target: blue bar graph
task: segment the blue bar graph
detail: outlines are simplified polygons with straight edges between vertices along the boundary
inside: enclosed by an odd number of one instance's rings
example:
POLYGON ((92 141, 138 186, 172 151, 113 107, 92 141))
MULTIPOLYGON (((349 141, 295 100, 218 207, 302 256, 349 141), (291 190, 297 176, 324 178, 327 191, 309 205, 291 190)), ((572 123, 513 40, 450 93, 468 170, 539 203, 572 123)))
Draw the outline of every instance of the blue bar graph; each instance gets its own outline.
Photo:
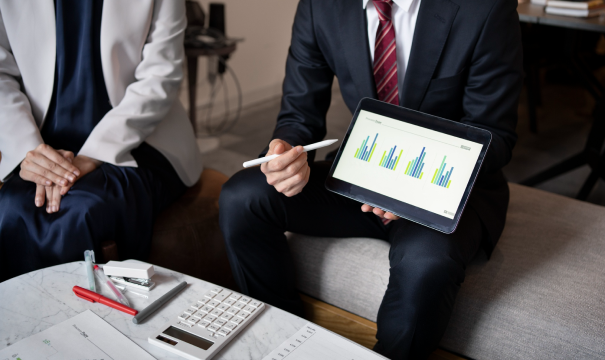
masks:
POLYGON ((426 155, 425 151, 426 147, 423 147, 421 152, 419 156, 409 162, 406 168, 405 173, 407 175, 418 179, 422 179, 423 173, 423 169, 425 164, 424 161, 426 155))
POLYGON ((451 181, 450 179, 454 169, 452 166, 449 171, 444 171, 447 165, 446 160, 447 156, 444 156, 440 166, 436 169, 431 183, 445 188, 449 188, 451 181))
POLYGON ((379 166, 395 171, 397 167, 397 165, 401 157, 403 150, 400 149, 399 155, 393 158, 393 154, 394 155, 397 148, 397 146, 393 146, 388 152, 386 151, 384 152, 382 157, 379 163, 379 166))
POLYGON ((376 134, 371 145, 367 146, 370 139, 370 136, 368 136, 362 141, 361 146, 357 149, 354 157, 363 161, 370 162, 371 159, 375 148, 377 144, 376 145, 377 136, 378 138, 378 133, 376 133, 376 134))

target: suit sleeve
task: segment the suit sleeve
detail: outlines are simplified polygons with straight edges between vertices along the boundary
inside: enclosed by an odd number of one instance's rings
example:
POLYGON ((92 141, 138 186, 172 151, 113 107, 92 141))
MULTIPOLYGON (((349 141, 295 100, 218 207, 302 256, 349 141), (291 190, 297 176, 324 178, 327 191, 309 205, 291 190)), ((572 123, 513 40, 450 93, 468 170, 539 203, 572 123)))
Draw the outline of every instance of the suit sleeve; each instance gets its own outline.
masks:
POLYGON ((492 133, 492 141, 483 165, 482 171, 490 173, 497 171, 506 165, 512 157, 512 150, 517 140, 516 131, 518 102, 522 86, 523 74, 521 34, 518 16, 516 11, 517 1, 511 0, 497 0, 486 20, 475 49, 470 67, 468 80, 463 99, 463 107, 465 114, 461 121, 468 124, 488 130, 492 133))
POLYGON ((142 49, 142 59, 134 73, 135 81, 128 86, 121 102, 107 113, 93 130, 80 150, 79 155, 83 155, 119 166, 137 166, 130 152, 141 144, 155 129, 158 124, 162 121, 177 99, 179 87, 183 76, 182 70, 184 55, 183 39, 186 22, 184 1, 168 0, 155 0, 148 38, 142 49))
MULTIPOLYGON (((331 91, 334 75, 318 45, 315 30, 311 0, 301 0, 298 6, 292 30, 292 37, 286 64, 286 74, 283 86, 283 92, 281 108, 273 135, 273 139, 281 139, 294 146, 310 144, 322 140, 326 134, 326 116, 331 100, 331 91)), ((311 163, 314 153, 308 158, 311 163)), ((261 155, 267 154, 266 148, 261 155)))
POLYGON ((43 142, 37 125, 34 119, 28 98, 21 90, 19 80, 21 75, 11 50, 1 12, 0 14, 0 151, 1 155, 0 166, 0 180, 6 178, 24 159, 27 152, 34 149, 43 142))

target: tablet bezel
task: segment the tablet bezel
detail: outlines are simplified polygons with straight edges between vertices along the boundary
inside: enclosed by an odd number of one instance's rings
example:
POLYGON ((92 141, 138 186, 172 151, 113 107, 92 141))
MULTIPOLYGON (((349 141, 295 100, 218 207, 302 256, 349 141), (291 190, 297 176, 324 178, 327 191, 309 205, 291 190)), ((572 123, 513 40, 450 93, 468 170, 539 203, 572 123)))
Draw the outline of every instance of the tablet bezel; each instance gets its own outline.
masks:
POLYGON ((335 158, 325 183, 327 190, 366 204, 391 212, 400 217, 426 226, 447 234, 453 233, 456 229, 473 187, 490 144, 492 136, 489 131, 461 123, 416 111, 369 98, 363 98, 358 105, 343 141, 335 158), (357 121, 361 110, 363 110, 393 119, 478 143, 483 145, 453 220, 448 218, 361 187, 333 177, 336 168, 353 128, 357 121))

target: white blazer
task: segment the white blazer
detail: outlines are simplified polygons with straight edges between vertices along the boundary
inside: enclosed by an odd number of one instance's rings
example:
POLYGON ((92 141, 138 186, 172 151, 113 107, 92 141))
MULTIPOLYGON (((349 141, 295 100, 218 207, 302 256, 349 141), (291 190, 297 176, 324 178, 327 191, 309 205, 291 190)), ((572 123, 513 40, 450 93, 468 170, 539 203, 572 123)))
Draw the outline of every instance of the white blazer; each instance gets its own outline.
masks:
MULTIPOLYGON (((184 0, 104 0, 100 37, 103 74, 112 108, 93 130, 80 150, 79 154, 119 166, 137 167, 130 151, 145 141, 158 150, 169 160, 184 183, 189 186, 197 182, 202 170, 201 158, 192 127, 178 97, 179 86, 183 77, 183 61, 184 57, 183 38, 186 25, 184 0)), ((0 150, 2 157, 0 164, 0 180, 4 178, 19 165, 27 153, 43 142, 40 131, 46 117, 53 91, 56 54, 55 10, 53 0, 0 0, 0 150)))

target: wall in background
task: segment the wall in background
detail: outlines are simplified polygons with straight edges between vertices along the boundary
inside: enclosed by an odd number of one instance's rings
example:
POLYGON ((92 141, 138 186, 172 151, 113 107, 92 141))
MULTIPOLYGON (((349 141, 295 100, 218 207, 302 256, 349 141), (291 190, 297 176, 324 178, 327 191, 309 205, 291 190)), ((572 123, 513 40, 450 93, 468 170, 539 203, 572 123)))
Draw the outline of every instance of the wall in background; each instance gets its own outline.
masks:
MULTIPOLYGON (((285 63, 290 42, 292 24, 298 0, 220 0, 226 5, 226 28, 227 36, 231 37, 244 38, 244 42, 238 44, 238 48, 228 63, 238 76, 243 92, 243 102, 246 107, 277 97, 281 95, 281 87, 285 72, 285 63)), ((198 70, 197 121, 201 126, 206 117, 211 88, 207 78, 207 58, 200 58, 198 70)), ((229 108, 234 111, 237 103, 236 88, 231 78, 227 75, 227 83, 229 91, 229 108)), ((221 117, 225 110, 222 91, 217 97, 212 114, 215 119, 221 117)), ((188 108, 187 80, 182 85, 181 101, 188 108)), ((210 1, 197 0, 206 13, 206 24, 208 21, 208 10, 210 1)), ((197 127, 201 130, 202 126, 197 127)))

